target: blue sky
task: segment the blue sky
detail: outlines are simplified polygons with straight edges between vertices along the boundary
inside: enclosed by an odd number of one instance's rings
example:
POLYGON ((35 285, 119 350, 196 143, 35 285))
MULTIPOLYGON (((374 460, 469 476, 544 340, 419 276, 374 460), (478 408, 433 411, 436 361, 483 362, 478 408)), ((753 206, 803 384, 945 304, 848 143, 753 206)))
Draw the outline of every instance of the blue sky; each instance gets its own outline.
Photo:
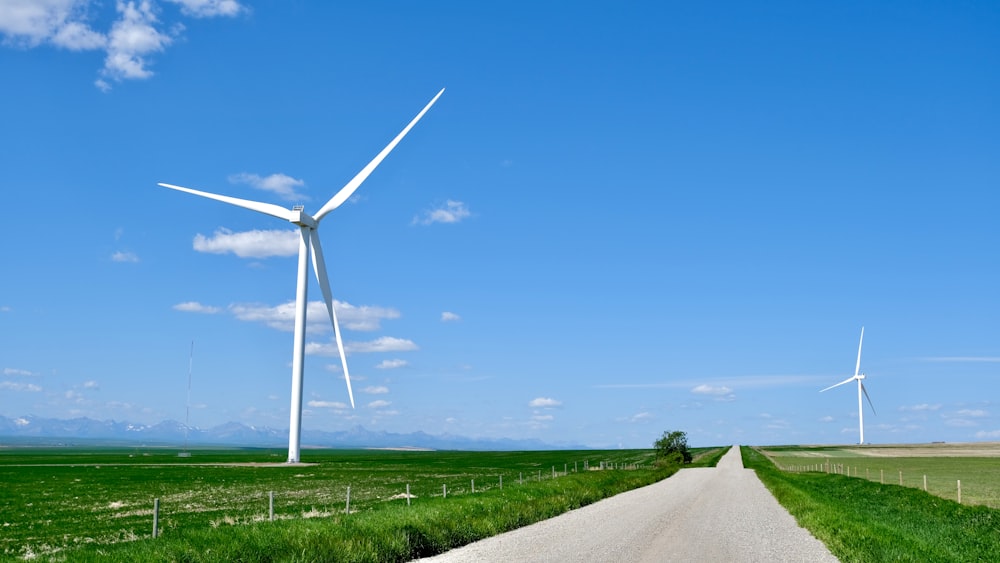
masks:
POLYGON ((551 3, 385 2, 0 0, 0 205, 5 210, 0 226, 0 415, 98 418, 148 423, 185 417, 189 351, 194 340, 191 425, 206 427, 229 421, 287 429, 295 268, 288 225, 274 218, 155 186, 162 182, 315 211, 374 156, 443 87, 447 92, 349 201, 325 219, 320 233, 345 334, 358 407, 350 407, 320 308, 309 323, 304 429, 337 430, 360 424, 372 430, 540 439, 555 444, 647 448, 664 429, 685 429, 692 444, 852 443, 857 440, 857 394, 851 385, 818 393, 853 374, 860 329, 866 327, 862 370, 878 416, 866 413, 866 439, 874 443, 1000 440, 1000 261, 1000 195, 1000 6, 973 2, 721 2, 551 3))

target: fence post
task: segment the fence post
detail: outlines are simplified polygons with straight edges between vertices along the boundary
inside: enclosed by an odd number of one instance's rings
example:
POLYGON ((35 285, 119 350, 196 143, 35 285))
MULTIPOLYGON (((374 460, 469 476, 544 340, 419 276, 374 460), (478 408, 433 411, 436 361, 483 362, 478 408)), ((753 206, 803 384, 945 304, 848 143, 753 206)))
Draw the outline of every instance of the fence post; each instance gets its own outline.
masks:
POLYGON ((274 492, 269 490, 269 521, 274 521, 274 492))
POLYGON ((346 503, 345 512, 346 514, 350 514, 350 505, 351 487, 349 486, 347 487, 346 498, 346 503))
POLYGON ((523 484, 523 472, 519 472, 519 484, 523 484))
POLYGON ((155 497, 154 501, 153 520, 153 524, 152 537, 157 539, 158 535, 158 529, 159 507, 159 499, 155 497))
POLYGON ((962 503, 961 496, 961 480, 957 480, 957 501, 960 505, 962 503))
POLYGON ((577 463, 575 460, 574 465, 574 473, 578 472, 577 463))
POLYGON ((503 487, 503 478, 502 473, 499 477, 499 487, 502 491, 503 487))
POLYGON ((475 489, 474 480, 473 478, 471 481, 471 492, 474 493, 475 493, 475 489))
POLYGON ((927 491, 927 478, 926 474, 924 475, 923 476, 923 489, 926 493, 927 491))
POLYGON ((899 485, 902 486, 903 484, 903 479, 902 472, 903 471, 899 470, 899 485))
POLYGON ((447 488, 446 484, 443 484, 442 486, 443 494, 443 498, 446 498, 447 496, 447 488))
POLYGON ((880 484, 884 484, 884 469, 880 469, 880 484))
POLYGON ((568 467, 566 463, 564 463, 564 474, 567 474, 568 476, 568 467))
POLYGON ((552 478, 555 479, 556 477, 556 471, 554 466, 552 466, 552 478))
POLYGON ((410 486, 408 483, 406 486, 406 494, 407 506, 410 506, 411 502, 410 501, 410 486))

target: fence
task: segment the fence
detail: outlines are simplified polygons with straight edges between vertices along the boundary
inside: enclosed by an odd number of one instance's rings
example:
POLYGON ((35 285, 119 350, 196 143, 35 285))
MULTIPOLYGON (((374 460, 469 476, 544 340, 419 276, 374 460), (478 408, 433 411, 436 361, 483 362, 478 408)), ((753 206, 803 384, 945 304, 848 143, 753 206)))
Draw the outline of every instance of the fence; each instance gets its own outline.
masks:
MULTIPOLYGON (((153 501, 152 520, 152 537, 156 538, 163 534, 160 525, 160 499, 156 497, 153 501)), ((642 464, 634 463, 613 463, 601 461, 598 471, 609 470, 637 470, 642 468, 642 464)), ((294 518, 289 516, 276 515, 275 508, 275 491, 268 491, 268 521, 273 521, 277 518, 294 518)), ((389 497, 389 500, 405 499, 407 506, 411 506, 411 499, 418 498, 411 493, 410 485, 408 482, 405 486, 405 492, 389 497)), ((347 485, 346 490, 343 514, 351 514, 351 486, 347 485)), ((558 472, 555 466, 551 466, 551 479, 556 479, 561 476, 565 476, 570 473, 568 464, 564 464, 563 472, 558 472)), ((503 490, 503 474, 498 474, 495 485, 499 490, 503 490)), ((475 479, 470 479, 470 494, 477 494, 475 479)), ((448 495, 448 488, 445 482, 441 489, 441 498, 446 499, 448 495)), ((480 494, 493 488, 493 484, 482 486, 483 482, 481 478, 480 494)), ((518 484, 523 485, 525 481, 523 472, 519 472, 518 477, 518 484)), ((536 481, 540 483, 543 479, 542 470, 537 470, 536 481)), ((585 471, 591 471, 588 460, 583 462, 585 471)), ((573 473, 577 472, 578 464, 574 461, 573 473)), ((452 496, 456 495, 453 489, 452 496)))
MULTIPOLYGON (((954 479, 954 486, 937 482, 934 491, 928 489, 928 475, 918 471, 908 470, 907 476, 908 480, 914 474, 920 475, 921 479, 915 485, 913 481, 904 481, 904 471, 900 469, 896 470, 896 475, 888 474, 888 482, 885 468, 878 468, 877 481, 881 484, 895 484, 906 487, 915 488, 921 488, 925 492, 944 498, 949 498, 961 504, 962 500, 962 479, 954 479), (946 494, 949 489, 952 494, 946 494)), ((834 463, 827 459, 821 463, 797 465, 784 465, 776 463, 779 469, 790 472, 814 472, 843 475, 849 477, 861 478, 859 466, 840 463, 834 463)), ((871 481, 876 480, 871 469, 866 467, 864 479, 871 481)), ((994 505, 987 498, 975 504, 994 505)))

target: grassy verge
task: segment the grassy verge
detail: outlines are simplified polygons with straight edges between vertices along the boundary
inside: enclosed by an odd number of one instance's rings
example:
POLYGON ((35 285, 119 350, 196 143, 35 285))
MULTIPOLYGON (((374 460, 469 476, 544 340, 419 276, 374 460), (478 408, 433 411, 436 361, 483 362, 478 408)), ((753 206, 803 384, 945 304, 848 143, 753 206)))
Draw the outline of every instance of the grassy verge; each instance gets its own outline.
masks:
POLYGON ((169 537, 105 546, 88 546, 55 555, 51 558, 78 561, 209 561, 239 561, 243 562, 298 561, 395 562, 433 554, 541 520, 622 492, 661 480, 675 472, 677 468, 662 468, 654 470, 620 471, 594 471, 454 498, 430 498, 409 506, 389 506, 359 514, 337 515, 322 519, 270 522, 220 529, 199 529, 179 532, 169 537))
POLYGON ((796 519, 798 523, 827 545, 833 554, 844 562, 905 561, 922 562, 945 561, 1000 561, 1000 511, 982 506, 967 506, 933 496, 918 490, 839 475, 820 473, 788 473, 780 471, 762 454, 745 446, 742 450, 744 466, 755 470, 758 476, 775 497, 796 519))

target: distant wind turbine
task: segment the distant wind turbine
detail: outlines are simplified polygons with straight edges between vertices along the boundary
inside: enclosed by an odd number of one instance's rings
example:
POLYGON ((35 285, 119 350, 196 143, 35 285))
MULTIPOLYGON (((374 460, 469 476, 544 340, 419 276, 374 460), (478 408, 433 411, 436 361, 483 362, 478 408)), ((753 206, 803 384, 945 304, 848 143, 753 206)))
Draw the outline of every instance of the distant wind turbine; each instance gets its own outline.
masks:
POLYGON ((289 210, 276 205, 209 193, 165 183, 157 184, 163 187, 185 192, 252 210, 291 222, 300 228, 293 348, 291 400, 288 463, 298 463, 300 458, 300 445, 306 320, 308 268, 310 254, 314 271, 324 297, 327 310, 332 322, 352 408, 354 407, 354 399, 339 325, 334 307, 317 229, 321 220, 329 213, 347 201, 362 183, 432 106, 443 93, 443 88, 384 149, 312 216, 305 213, 302 206, 296 206, 289 210))
POLYGON ((857 379, 858 389, 859 429, 860 438, 859 439, 859 444, 864 445, 864 440, 863 406, 862 397, 862 393, 868 401, 874 415, 875 410, 866 389, 863 384, 862 380, 867 376, 860 372, 861 353, 864 333, 864 327, 862 326, 855 372, 855 375, 841 382, 824 389, 819 392, 823 392, 838 386, 846 384, 857 379))

